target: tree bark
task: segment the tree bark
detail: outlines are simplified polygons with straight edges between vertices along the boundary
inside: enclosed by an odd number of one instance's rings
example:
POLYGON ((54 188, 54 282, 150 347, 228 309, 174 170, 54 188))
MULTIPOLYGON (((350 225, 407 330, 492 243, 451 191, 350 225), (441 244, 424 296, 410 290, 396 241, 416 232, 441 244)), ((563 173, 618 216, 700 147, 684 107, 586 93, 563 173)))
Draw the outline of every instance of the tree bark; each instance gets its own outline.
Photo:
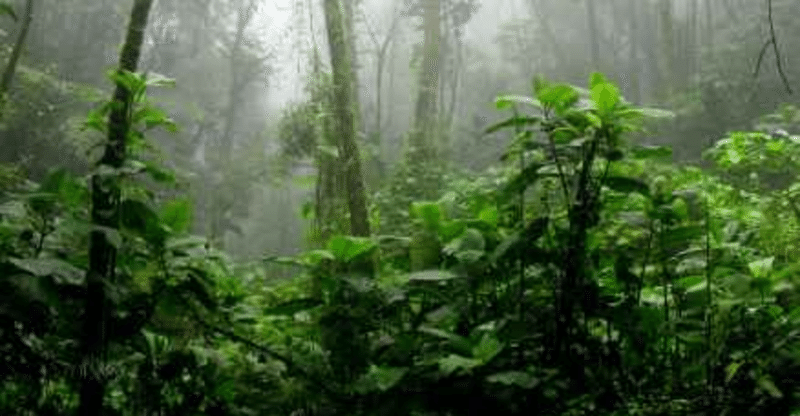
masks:
POLYGON ((333 76, 333 111, 336 135, 338 135, 338 150, 344 172, 350 221, 350 232, 356 236, 370 236, 370 228, 360 156, 357 141, 357 124, 359 109, 358 102, 353 99, 354 84, 351 55, 345 34, 343 8, 339 0, 323 0, 333 76))
MULTIPOLYGON (((84 363, 91 369, 99 369, 104 366, 107 340, 106 333, 107 315, 105 286, 115 280, 115 272, 117 251, 102 229, 118 229, 120 220, 120 185, 115 177, 95 175, 91 179, 91 193, 92 197, 91 216, 92 224, 96 226, 90 235, 89 264, 83 333, 81 347, 84 363)), ((114 105, 109 116, 108 127, 108 138, 103 155, 98 164, 115 169, 121 168, 126 158, 126 138, 130 125, 129 115, 132 103, 131 92, 118 83, 113 97, 114 105)), ((153 0, 135 0, 132 10, 124 44, 121 52, 118 71, 135 72, 140 57, 144 34, 153 0)), ((81 379, 78 414, 85 416, 101 416, 103 412, 103 401, 106 384, 99 371, 84 371, 81 379)))
POLYGON ((411 136, 411 148, 409 152, 410 159, 416 163, 433 161, 436 157, 435 140, 437 129, 437 110, 440 64, 441 34, 441 11, 440 0, 423 0, 423 6, 424 54, 419 76, 419 90, 415 110, 415 119, 414 130, 411 136))
POLYGON ((6 101, 6 96, 9 92, 18 63, 33 19, 34 0, 27 0, 25 6, 24 17, 13 49, 11 55, 0 80, 0 118, 3 114, 6 101))

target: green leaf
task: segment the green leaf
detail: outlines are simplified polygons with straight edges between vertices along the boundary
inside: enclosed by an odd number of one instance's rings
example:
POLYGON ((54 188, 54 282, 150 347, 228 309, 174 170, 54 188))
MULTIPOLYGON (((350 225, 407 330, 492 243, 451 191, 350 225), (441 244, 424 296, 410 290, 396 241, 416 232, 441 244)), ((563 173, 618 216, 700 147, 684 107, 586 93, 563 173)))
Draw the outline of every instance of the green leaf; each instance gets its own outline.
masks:
POLYGON ((384 392, 389 390, 398 384, 408 371, 408 368, 371 365, 367 373, 362 376, 356 383, 356 390, 362 394, 365 394, 374 391, 379 391, 384 392))
POLYGON ((522 116, 515 116, 508 119, 501 121, 490 126, 485 129, 485 134, 491 134, 503 129, 511 127, 519 127, 519 128, 538 125, 542 121, 540 117, 522 116))
POLYGON ((140 75, 126 70, 110 69, 106 75, 111 81, 125 89, 133 95, 138 95, 147 87, 143 77, 140 75))
POLYGON ((487 382, 501 384, 508 386, 517 386, 526 389, 530 389, 536 386, 538 383, 536 379, 528 373, 517 371, 509 371, 505 372, 494 374, 487 377, 487 382))
POLYGON ((430 270, 416 272, 409 274, 409 281, 422 282, 442 282, 452 280, 460 277, 451 271, 434 269, 430 270))
POLYGON ((375 242, 368 238, 349 236, 334 236, 327 242, 327 250, 339 261, 346 263, 350 263, 358 258, 368 254, 378 247, 375 242))
POLYGON ((760 390, 767 393, 774 398, 782 398, 783 394, 777 387, 769 376, 765 375, 757 379, 757 383, 760 390))
POLYGON ((451 354, 438 360, 439 368, 441 372, 447 375, 453 374, 455 372, 459 372, 463 371, 468 372, 474 368, 484 364, 479 360, 468 358, 455 354, 451 354))
POLYGON ((668 158, 672 157, 673 152, 671 148, 667 146, 638 146, 631 149, 631 154, 633 158, 638 159, 651 159, 668 158))
POLYGON ((621 100, 620 90, 614 85, 607 82, 601 82, 591 88, 591 94, 592 100, 601 114, 611 112, 621 100))
POLYGON ((670 119, 675 118, 675 114, 671 111, 653 108, 635 108, 631 109, 627 109, 619 111, 619 115, 623 117, 641 117, 661 119, 670 119))
POLYGON ((673 284, 677 287, 687 290, 691 288, 699 287, 701 289, 705 287, 704 283, 705 281, 705 276, 698 275, 694 276, 690 276, 679 279, 673 284))
POLYGON ((161 244, 164 240, 166 236, 165 230, 161 225, 158 215, 146 204, 140 201, 131 199, 125 199, 120 206, 120 213, 122 226, 127 229, 136 233, 147 241, 153 244, 161 244))
POLYGON ((767 279, 770 277, 773 270, 774 257, 770 257, 748 263, 748 267, 751 273, 755 278, 760 279, 767 279))
POLYGON ((176 86, 176 80, 157 73, 150 72, 145 76, 147 86, 150 86, 162 88, 172 88, 176 86))
POLYGON ((421 333, 429 335, 442 340, 448 341, 450 345, 458 351, 466 355, 471 353, 473 346, 469 339, 456 334, 439 329, 425 326, 420 326, 418 330, 421 333))
POLYGON ((411 211, 412 217, 421 221, 426 229, 432 231, 438 231, 444 218, 444 215, 441 207, 438 202, 416 202, 412 204, 411 211))
POLYGON ((549 108, 553 108, 560 112, 574 105, 579 100, 579 95, 575 88, 567 84, 555 84, 553 85, 548 85, 538 92, 537 97, 544 107, 549 108))
POLYGON ((649 198, 650 194, 650 189, 647 183, 641 180, 628 177, 612 176, 605 179, 604 185, 615 191, 627 194, 634 193, 638 193, 649 198))
POLYGON ((174 233, 184 233, 188 231, 192 223, 193 209, 193 205, 191 200, 187 198, 182 198, 170 201, 162 208, 160 217, 162 222, 171 229, 174 233))
POLYGON ((495 99, 496 109, 505 109, 510 107, 516 104, 522 104, 532 106, 537 108, 541 108, 542 106, 541 102, 531 97, 516 95, 501 95, 495 99))
POLYGON ((62 260, 53 258, 27 259, 22 259, 12 258, 8 260, 20 269, 38 277, 44 277, 53 276, 62 277, 66 283, 75 284, 81 284, 83 280, 84 272, 76 267, 62 260))
POLYGON ((598 72, 593 72, 590 74, 589 83, 589 88, 591 89, 599 85, 606 84, 608 83, 607 79, 602 73, 598 72))
POLYGON ((489 334, 485 334, 479 343, 472 350, 473 357, 481 361, 481 363, 485 364, 492 360, 494 357, 502 351, 503 347, 502 343, 493 336, 489 334))
POLYGON ((298 313, 304 311, 314 308, 322 304, 321 301, 310 298, 302 298, 300 299, 295 299, 267 308, 264 312, 265 315, 270 315, 293 316, 298 313))

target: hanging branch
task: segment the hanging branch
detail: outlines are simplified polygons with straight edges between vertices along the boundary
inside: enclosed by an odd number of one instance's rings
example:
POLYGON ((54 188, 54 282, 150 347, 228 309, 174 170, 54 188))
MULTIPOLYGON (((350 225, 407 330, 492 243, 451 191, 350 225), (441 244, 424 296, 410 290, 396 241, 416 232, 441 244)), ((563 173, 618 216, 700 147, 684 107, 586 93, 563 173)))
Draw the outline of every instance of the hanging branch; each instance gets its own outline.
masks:
POLYGON ((754 78, 757 78, 762 63, 766 53, 771 45, 774 52, 778 72, 786 90, 790 94, 794 94, 783 68, 781 54, 777 42, 777 38, 774 24, 773 13, 773 0, 767 0, 768 6, 768 19, 770 32, 770 36, 763 46, 759 54, 754 74, 754 78))

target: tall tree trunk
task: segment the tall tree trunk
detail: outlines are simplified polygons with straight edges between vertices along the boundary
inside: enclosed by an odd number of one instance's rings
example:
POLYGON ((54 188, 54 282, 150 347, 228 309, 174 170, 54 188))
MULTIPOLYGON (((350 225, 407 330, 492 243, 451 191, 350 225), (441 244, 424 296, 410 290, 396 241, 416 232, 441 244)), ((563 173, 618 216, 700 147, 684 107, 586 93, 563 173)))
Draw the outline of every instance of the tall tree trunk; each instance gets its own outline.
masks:
POLYGON ((595 4, 595 0, 586 0, 586 4, 588 24, 590 39, 592 66, 592 70, 597 71, 601 70, 600 41, 600 36, 597 24, 597 14, 595 4))
POLYGON ((639 55, 639 23, 638 2, 641 0, 629 0, 629 29, 630 75, 632 95, 632 99, 635 104, 641 104, 642 99, 640 77, 641 71, 641 67, 639 55))
POLYGON ((3 114, 6 101, 6 97, 10 89, 13 79, 30 27, 33 18, 34 0, 27 0, 25 6, 24 17, 13 49, 11 55, 0 80, 0 118, 3 114))
POLYGON ((709 50, 713 52, 714 41, 715 37, 714 0, 706 0, 704 10, 705 8, 705 15, 706 19, 705 26, 705 42, 706 46, 709 50))
POLYGON ((687 64, 687 85, 693 81, 695 75, 698 71, 699 65, 699 50, 700 44, 698 41, 698 19, 699 7, 698 0, 690 0, 688 15, 688 28, 687 39, 685 49, 688 55, 687 64))
POLYGON ((356 236, 370 236, 370 228, 360 156, 357 141, 357 122, 359 110, 358 102, 353 99, 354 95, 353 90, 355 82, 353 76, 351 56, 344 31, 344 14, 340 0, 323 0, 333 76, 333 110, 335 131, 338 136, 338 144, 339 154, 344 171, 348 205, 350 216, 350 229, 352 234, 356 236))
MULTIPOLYGON (((252 0, 248 0, 238 11, 236 31, 230 57, 230 69, 231 81, 229 87, 227 108, 225 112, 224 126, 218 155, 219 159, 219 169, 224 169, 231 165, 233 146, 233 130, 236 123, 236 118, 240 103, 239 99, 249 79, 241 74, 241 51, 244 40, 244 31, 252 19, 254 3, 252 0)), ((215 248, 224 249, 225 235, 225 215, 231 208, 228 203, 224 203, 220 195, 226 192, 225 189, 215 189, 212 197, 212 214, 210 218, 210 234, 208 238, 215 248)), ((224 188, 226 184, 220 183, 218 187, 224 188)))
POLYGON ((411 136, 411 148, 409 153, 410 159, 416 163, 433 161, 436 157, 435 140, 437 130, 437 101, 440 66, 441 30, 441 11, 440 0, 423 0, 424 53, 419 76, 419 90, 415 110, 415 119, 414 130, 411 136))
MULTIPOLYGON (((106 176, 94 175, 91 180, 91 193, 92 197, 91 218, 95 230, 91 231, 83 332, 81 347, 84 363, 91 369, 99 369, 104 366, 106 351, 106 331, 107 315, 105 286, 115 280, 115 272, 117 251, 102 229, 118 229, 120 220, 120 186, 116 178, 106 176)), ((108 124, 108 138, 103 155, 98 164, 114 169, 121 168, 126 158, 126 147, 125 140, 130 127, 129 115, 132 103, 131 92, 118 83, 112 100, 118 105, 112 106, 108 124)), ((119 62, 119 71, 136 72, 149 14, 153 0, 135 0, 119 62)), ((82 416, 101 416, 103 412, 103 401, 106 385, 99 371, 84 371, 80 385, 78 414, 82 416)))
POLYGON ((658 20, 660 29, 660 57, 661 89, 662 99, 670 99, 676 85, 675 70, 675 39, 672 0, 659 0, 659 16, 658 20))

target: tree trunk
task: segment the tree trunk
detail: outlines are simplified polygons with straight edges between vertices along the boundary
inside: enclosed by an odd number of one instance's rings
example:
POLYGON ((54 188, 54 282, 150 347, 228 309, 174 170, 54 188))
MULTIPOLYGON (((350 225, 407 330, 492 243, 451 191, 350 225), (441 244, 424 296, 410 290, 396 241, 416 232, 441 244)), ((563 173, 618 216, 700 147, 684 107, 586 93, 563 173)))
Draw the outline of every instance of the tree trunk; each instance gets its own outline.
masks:
MULTIPOLYGON (((95 227, 90 236, 89 261, 83 335, 81 345, 84 362, 91 369, 100 369, 104 366, 106 347, 106 326, 107 318, 105 285, 114 282, 117 250, 114 245, 109 242, 106 233, 100 229, 118 229, 120 220, 120 186, 116 178, 94 175, 91 179, 91 192, 92 198, 91 215, 92 223, 95 227)), ((131 92, 118 83, 112 100, 118 105, 112 106, 108 124, 108 138, 103 155, 98 164, 114 169, 122 167, 126 157, 126 148, 125 141, 130 125, 129 113, 132 102, 131 92)), ((144 34, 153 0, 136 0, 133 6, 125 40, 120 56, 119 71, 135 72, 140 57, 144 34)), ((78 414, 85 416, 100 416, 103 412, 103 401, 106 385, 99 371, 85 371, 82 376, 80 389, 78 414)))
POLYGON ((424 54, 419 76, 419 90, 415 110, 415 121, 409 153, 410 158, 415 164, 433 161, 436 157, 435 140, 437 130, 437 101, 440 66, 441 30, 441 17, 440 0, 423 0, 424 54))
POLYGON ((600 41, 600 36, 597 24, 597 14, 595 4, 595 0, 586 0, 586 4, 588 24, 590 39, 592 66, 592 70, 597 71, 601 71, 600 41))
POLYGON ((33 17, 34 0, 27 0, 26 2, 23 20, 13 49, 11 55, 0 80, 0 117, 2 117, 7 95, 10 89, 13 79, 30 27, 33 17))
POLYGON ((360 157, 357 141, 357 123, 359 108, 353 92, 355 81, 353 77, 351 56, 344 31, 344 14, 340 0, 323 0, 333 76, 333 111, 335 127, 335 131, 338 136, 338 143, 339 155, 343 166, 347 193, 348 207, 350 215, 350 226, 351 234, 358 236, 370 236, 370 227, 360 157))
POLYGON ((639 54, 639 23, 638 2, 641 0, 629 0, 629 46, 630 60, 629 64, 630 68, 631 91, 634 104, 640 105, 642 100, 640 79, 641 69, 639 54))
MULTIPOLYGON (((233 131, 236 121, 240 103, 240 97, 250 79, 241 74, 242 68, 241 51, 244 40, 244 33, 253 16, 254 1, 249 1, 239 9, 238 13, 235 37, 230 56, 231 81, 229 87, 227 108, 225 114, 223 133, 221 137, 219 152, 216 156, 220 159, 217 168, 223 170, 231 165, 234 145, 233 138, 233 131)), ((211 196, 213 209, 210 218, 210 234, 208 238, 214 248, 224 249, 225 245, 226 223, 225 216, 230 210, 230 205, 224 202, 220 196, 226 192, 226 185, 224 181, 216 184, 217 188, 211 196)))
POLYGON ((675 42, 673 17, 672 0, 659 0, 659 18, 658 18, 660 30, 660 59, 661 87, 662 99, 669 99, 676 85, 675 78, 675 42))

